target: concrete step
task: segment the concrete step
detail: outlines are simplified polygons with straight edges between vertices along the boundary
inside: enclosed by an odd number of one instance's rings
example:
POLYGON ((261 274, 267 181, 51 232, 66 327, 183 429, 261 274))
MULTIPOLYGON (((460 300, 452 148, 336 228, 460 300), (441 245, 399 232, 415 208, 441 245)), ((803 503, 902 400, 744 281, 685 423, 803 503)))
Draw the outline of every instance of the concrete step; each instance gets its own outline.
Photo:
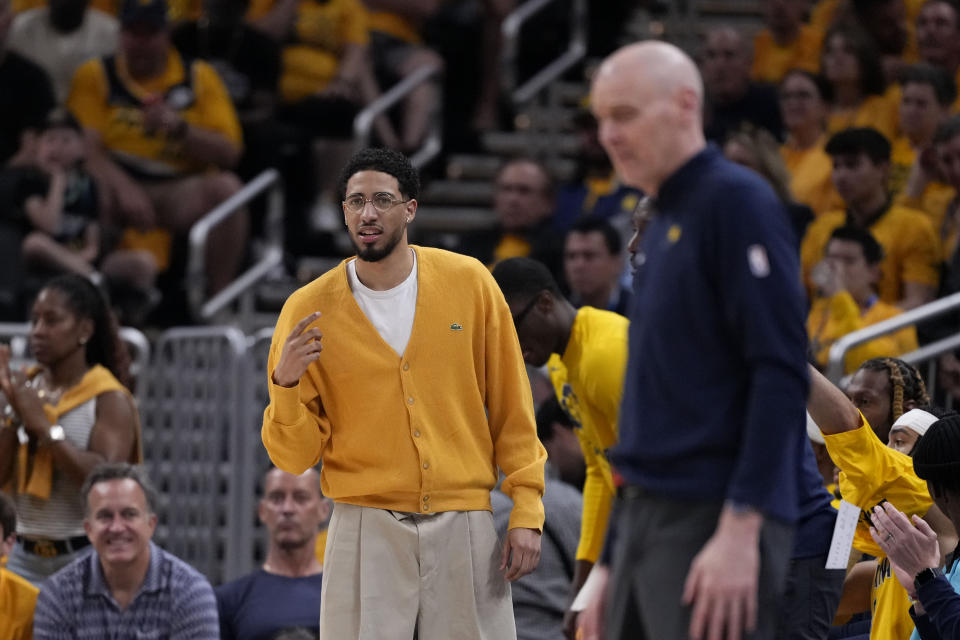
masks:
POLYGON ((447 178, 454 180, 493 180, 503 161, 499 156, 484 154, 453 154, 448 159, 446 169, 447 178))
POLYGON ((503 156, 530 155, 535 156, 543 154, 548 155, 563 155, 572 156, 576 154, 579 148, 579 141, 576 135, 571 133, 560 133, 547 136, 531 132, 486 132, 482 138, 483 147, 489 152, 503 156))
POLYGON ((425 187, 421 194, 420 200, 426 204, 443 205, 463 205, 487 207, 492 203, 494 186, 490 180, 435 180, 425 187))
POLYGON ((479 207, 423 205, 418 209, 415 220, 412 224, 411 233, 415 236, 420 233, 460 233, 492 228, 496 222, 492 209, 479 207))

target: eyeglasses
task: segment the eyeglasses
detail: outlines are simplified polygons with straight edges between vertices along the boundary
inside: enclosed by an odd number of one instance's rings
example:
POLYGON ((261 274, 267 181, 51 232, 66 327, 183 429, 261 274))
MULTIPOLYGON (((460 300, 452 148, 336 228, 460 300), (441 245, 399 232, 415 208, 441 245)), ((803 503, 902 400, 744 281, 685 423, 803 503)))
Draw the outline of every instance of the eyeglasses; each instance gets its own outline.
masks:
POLYGON ((373 204, 374 208, 383 214, 396 205, 410 202, 410 200, 399 200, 387 193, 377 193, 371 199, 367 199, 360 195, 353 195, 344 200, 342 204, 346 210, 352 213, 361 213, 368 202, 373 204))
POLYGON ((538 300, 539 295, 532 298, 518 314, 512 315, 515 328, 518 328, 525 318, 531 311, 534 307, 538 300))

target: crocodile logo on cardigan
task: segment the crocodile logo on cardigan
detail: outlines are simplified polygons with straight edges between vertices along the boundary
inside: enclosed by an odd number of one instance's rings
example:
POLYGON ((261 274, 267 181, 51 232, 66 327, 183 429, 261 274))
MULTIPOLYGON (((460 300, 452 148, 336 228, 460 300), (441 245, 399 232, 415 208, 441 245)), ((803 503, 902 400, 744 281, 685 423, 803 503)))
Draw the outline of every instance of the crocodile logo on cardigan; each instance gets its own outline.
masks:
POLYGON ((455 322, 450 325, 450 329, 454 331, 462 331, 463 329, 462 325, 458 323, 455 322))

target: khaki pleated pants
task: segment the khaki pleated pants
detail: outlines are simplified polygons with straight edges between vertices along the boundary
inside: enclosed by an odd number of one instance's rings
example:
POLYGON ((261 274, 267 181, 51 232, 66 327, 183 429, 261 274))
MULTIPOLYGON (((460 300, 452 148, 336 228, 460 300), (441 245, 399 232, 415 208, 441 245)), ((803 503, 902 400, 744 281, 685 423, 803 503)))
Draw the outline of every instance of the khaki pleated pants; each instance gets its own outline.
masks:
POLYGON ((480 511, 410 514, 339 503, 334 506, 326 544, 320 620, 321 640, 412 640, 415 636, 420 640, 516 640, 510 587, 499 568, 501 548, 490 512, 480 511))

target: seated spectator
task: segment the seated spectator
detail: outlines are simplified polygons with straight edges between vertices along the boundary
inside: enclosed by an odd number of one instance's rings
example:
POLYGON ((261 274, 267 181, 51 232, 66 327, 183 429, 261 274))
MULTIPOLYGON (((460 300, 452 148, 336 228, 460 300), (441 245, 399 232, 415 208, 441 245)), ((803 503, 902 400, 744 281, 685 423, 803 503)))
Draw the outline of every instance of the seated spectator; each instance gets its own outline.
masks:
MULTIPOLYGON (((314 224, 327 230, 341 229, 342 223, 335 198, 337 170, 352 152, 353 121, 360 109, 378 95, 369 59, 369 35, 366 12, 360 0, 330 0, 323 2, 308 0, 252 0, 247 16, 249 22, 281 47, 281 71, 277 115, 278 121, 296 128, 300 136, 312 146, 310 151, 314 200, 312 204, 314 224)), ((379 118, 378 131, 387 126, 387 118, 379 118)))
MULTIPOLYGON (((241 153, 241 132, 234 108, 220 78, 211 66, 201 61, 185 61, 170 43, 166 0, 125 0, 121 17, 121 36, 118 54, 86 62, 77 70, 67 104, 96 141, 90 160, 90 169, 105 186, 105 201, 113 204, 109 219, 142 230, 156 227, 184 237, 195 222, 242 187, 239 181, 228 169, 236 165, 241 153)), ((246 250, 247 218, 236 214, 214 228, 206 246, 207 289, 210 294, 224 288, 238 270, 246 250)), ((169 255, 162 247, 155 249, 161 270, 168 265, 169 255)), ((123 243, 124 248, 141 248, 129 232, 123 243)))
POLYGON ((538 407, 536 417, 538 435, 546 450, 552 469, 561 481, 582 492, 585 481, 585 462, 583 452, 574 430, 577 425, 561 407, 556 395, 551 388, 551 392, 538 407))
MULTIPOLYGON (((513 582, 511 588, 517 640, 541 640, 545 638, 564 638, 563 624, 565 611, 569 604, 570 585, 574 575, 574 559, 581 526, 581 512, 583 499, 579 491, 559 479, 551 460, 545 463, 545 487, 543 502, 545 517, 542 534, 541 549, 537 570, 513 582)), ((501 539, 506 537, 512 501, 497 487, 491 493, 491 502, 496 530, 501 539)))
POLYGON ((555 188, 553 178, 546 166, 536 160, 528 158, 518 158, 506 162, 495 177, 494 210, 498 225, 492 230, 472 233, 462 238, 458 251, 476 258, 491 268, 500 261, 512 257, 530 257, 545 263, 552 273, 560 273, 562 268, 562 236, 553 228, 552 221, 555 188))
MULTIPOLYGON (((823 368, 827 365, 830 349, 837 340, 847 334, 900 314, 901 310, 880 300, 875 291, 880 275, 880 267, 883 257, 883 250, 869 231, 853 226, 843 226, 834 230, 826 247, 824 259, 814 276, 818 283, 820 296, 815 299, 807 319, 807 330, 810 341, 810 348, 819 367, 823 368)), ((897 357, 918 348, 916 329, 911 326, 859 345, 847 352, 845 360, 845 373, 853 373, 864 361, 877 357, 897 357)))
MULTIPOLYGON (((8 496, 0 491, 0 629, 4 630, 3 637, 7 640, 31 640, 32 635, 34 611, 39 590, 24 579, 3 567, 3 563, 16 542, 16 514, 13 503, 8 496)), ((10 429, 5 426, 0 429, 10 429)))
POLYGON ((746 122, 767 130, 776 137, 781 138, 783 126, 774 85, 752 82, 750 76, 752 58, 748 43, 737 29, 728 26, 711 28, 706 34, 700 62, 707 102, 704 118, 707 139, 722 142, 728 133, 746 122))
POLYGON ((916 0, 911 0, 913 11, 911 16, 905 0, 852 0, 853 17, 869 36, 880 55, 885 77, 889 83, 896 82, 903 67, 918 60, 914 28, 914 21, 919 4, 916 0))
MULTIPOLYGON (((868 403, 872 396, 862 394, 853 384, 864 368, 855 377, 847 391, 849 399, 820 374, 811 368, 812 383, 807 410, 822 432, 830 455, 840 469, 840 490, 845 500, 864 510, 872 510, 877 503, 885 501, 908 513, 923 517, 942 537, 942 548, 951 550, 957 541, 956 532, 948 519, 934 505, 926 484, 915 475, 910 457, 884 444, 871 428, 868 416, 873 415, 883 420, 887 417, 868 403)), ((848 595, 840 615, 856 611, 872 611, 871 638, 907 638, 913 626, 907 612, 909 605, 907 594, 893 575, 889 559, 870 537, 868 519, 860 517, 852 545, 855 550, 877 558, 858 563, 848 574, 844 589, 848 595), (861 598, 850 596, 859 593, 861 598)), ((923 389, 919 376, 909 365, 890 359, 889 366, 899 374, 905 366, 913 383, 923 389)), ((886 409, 892 404, 890 396, 875 388, 871 392, 886 399, 886 409)), ((863 366, 873 366, 873 360, 863 366)))
POLYGON ((38 140, 36 157, 37 167, 25 175, 18 195, 23 199, 14 203, 25 215, 28 230, 23 242, 23 259, 32 277, 44 280, 61 273, 75 273, 98 281, 103 280, 111 294, 112 301, 124 310, 123 318, 124 324, 136 324, 135 319, 142 318, 155 294, 154 285, 157 269, 154 257, 145 250, 113 250, 99 222, 100 202, 94 179, 85 169, 86 148, 81 127, 66 109, 55 109, 50 115, 38 140))
POLYGON ((57 101, 61 104, 67 97, 75 71, 86 60, 108 55, 117 50, 119 25, 116 19, 97 10, 88 8, 89 0, 51 0, 49 7, 41 7, 19 14, 13 22, 10 33, 10 48, 43 68, 51 78, 57 101))
POLYGON ((313 468, 298 476, 273 467, 264 477, 263 494, 258 507, 258 517, 268 531, 268 545, 266 557, 261 569, 216 588, 222 640, 268 640, 281 630, 298 627, 309 629, 315 638, 319 630, 319 616, 322 579, 322 565, 315 556, 315 544, 319 528, 330 515, 330 505, 320 491, 320 475, 313 468))
POLYGON ((896 202, 923 212, 929 217, 935 229, 941 231, 947 206, 956 194, 953 187, 942 182, 933 144, 934 135, 941 122, 948 116, 950 106, 956 97, 956 87, 952 79, 938 68, 925 64, 920 64, 905 68, 901 77, 900 126, 902 135, 892 143, 890 189, 895 196, 896 202))
POLYGON ((144 637, 193 638, 217 638, 219 633, 214 593, 207 579, 191 566, 155 545, 151 540, 158 521, 155 509, 157 496, 142 468, 124 463, 111 463, 98 466, 90 473, 80 493, 85 505, 84 528, 94 550, 66 566, 47 581, 38 599, 34 622, 34 637, 39 640, 69 637, 77 638, 144 637))
POLYGON ((564 244, 563 261, 564 274, 569 290, 568 298, 575 307, 588 306, 614 312, 623 316, 628 314, 631 291, 620 283, 624 268, 621 236, 607 221, 587 217, 579 222, 567 233, 564 244))
POLYGON ((270 38, 243 21, 251 0, 203 0, 204 14, 202 19, 180 23, 171 34, 171 41, 181 55, 188 59, 201 59, 212 65, 223 81, 243 128, 244 152, 239 171, 242 178, 249 179, 265 168, 279 166, 280 145, 278 139, 279 132, 273 121, 280 75, 281 56, 279 46, 270 38))
POLYGON ((823 39, 823 30, 802 23, 808 6, 807 0, 771 0, 763 3, 765 28, 754 37, 752 77, 757 81, 777 84, 788 70, 798 68, 816 72, 820 65, 820 52, 823 39))
POLYGON ((831 88, 827 131, 831 134, 852 127, 873 127, 889 139, 893 139, 897 131, 897 118, 898 100, 895 92, 888 94, 885 80, 877 52, 866 34, 859 27, 836 25, 827 32, 823 46, 821 72, 831 88))
MULTIPOLYGON (((525 363, 533 367, 547 366, 557 399, 564 410, 577 425, 576 432, 588 468, 584 488, 582 526, 576 551, 576 565, 571 586, 571 602, 584 584, 602 549, 616 489, 611 465, 605 453, 618 442, 618 418, 626 364, 629 321, 622 316, 601 309, 586 307, 576 309, 561 296, 559 286, 544 265, 526 258, 515 258, 498 263, 493 274, 511 310, 525 363)), ((571 611, 566 620, 568 637, 574 633, 576 616, 571 611)))
MULTIPOLYGON (((416 3, 405 0, 363 0, 369 11, 370 46, 374 71, 381 87, 387 89, 427 65, 443 67, 443 60, 438 54, 424 44, 421 34, 424 23, 434 15, 441 4, 441 0, 422 0, 416 3)), ((399 133, 394 140, 381 140, 384 144, 408 153, 415 152, 421 145, 426 135, 432 118, 436 117, 440 102, 440 88, 438 78, 430 82, 422 84, 411 92, 403 102, 403 111, 399 118, 399 133)))
POLYGON ((9 31, 13 17, 10 6, 10 0, 0 0, 0 121, 3 125, 0 129, 0 166, 6 165, 24 145, 27 154, 31 151, 32 136, 41 125, 45 116, 55 106, 56 102, 50 79, 43 69, 14 51, 9 50, 9 31))
POLYGON ((780 85, 780 104, 787 133, 786 140, 780 149, 786 167, 790 174, 789 191, 798 203, 810 207, 815 216, 843 207, 843 203, 832 182, 832 161, 824 149, 827 140, 826 127, 830 89, 822 77, 803 70, 788 71, 780 85))
POLYGON ((789 189, 790 175, 780 154, 777 142, 769 132, 745 125, 729 135, 723 147, 724 155, 732 161, 747 167, 759 174, 771 185, 783 204, 789 216, 796 246, 798 246, 808 225, 813 218, 813 214, 810 208, 794 201, 789 189))
POLYGON ((38 295, 31 314, 30 348, 40 366, 26 372, 11 372, 9 346, 0 346, 0 388, 9 406, 8 421, 19 428, 0 430, 0 487, 9 484, 18 512, 18 540, 7 566, 37 586, 53 573, 89 551, 84 525, 84 505, 78 490, 89 472, 100 462, 139 462, 142 458, 139 418, 135 404, 126 386, 129 362, 125 347, 118 337, 116 322, 100 290, 87 279, 71 273, 48 282, 38 295))
POLYGON ((811 295, 816 293, 811 277, 813 268, 821 260, 831 233, 837 227, 850 225, 869 230, 884 250, 878 293, 880 300, 907 310, 933 300, 939 280, 940 249, 938 237, 927 217, 923 213, 892 203, 887 190, 890 156, 890 144, 878 131, 868 128, 852 128, 834 135, 827 143, 826 151, 834 159, 833 180, 846 205, 846 211, 836 211, 820 216, 808 228, 801 246, 801 259, 805 282, 811 295))
MULTIPOLYGON (((909 640, 929 640, 960 637, 960 558, 955 549, 949 560, 942 555, 937 533, 916 516, 910 519, 892 505, 884 504, 873 508, 871 534, 873 539, 889 557, 895 568, 896 576, 910 597, 912 605, 910 612, 916 627, 909 640), (941 569, 944 560, 948 562, 946 574, 941 569)), ((918 477, 926 481, 936 504, 949 518, 956 529, 960 528, 960 417, 952 415, 933 423, 913 454, 913 466, 918 477)))
MULTIPOLYGON (((954 79, 956 85, 960 87, 960 7, 952 0, 926 0, 916 17, 916 33, 919 57, 925 62, 942 69, 954 79)), ((960 98, 952 106, 952 110, 955 114, 960 108, 960 98)))
POLYGON ((576 155, 576 170, 571 180, 560 185, 557 189, 553 226, 559 230, 566 231, 582 218, 596 218, 610 221, 624 236, 629 237, 629 223, 631 214, 639 202, 641 194, 638 189, 622 184, 615 172, 608 156, 599 142, 596 118, 588 110, 582 109, 574 117, 574 124, 578 139, 578 147, 576 155))

